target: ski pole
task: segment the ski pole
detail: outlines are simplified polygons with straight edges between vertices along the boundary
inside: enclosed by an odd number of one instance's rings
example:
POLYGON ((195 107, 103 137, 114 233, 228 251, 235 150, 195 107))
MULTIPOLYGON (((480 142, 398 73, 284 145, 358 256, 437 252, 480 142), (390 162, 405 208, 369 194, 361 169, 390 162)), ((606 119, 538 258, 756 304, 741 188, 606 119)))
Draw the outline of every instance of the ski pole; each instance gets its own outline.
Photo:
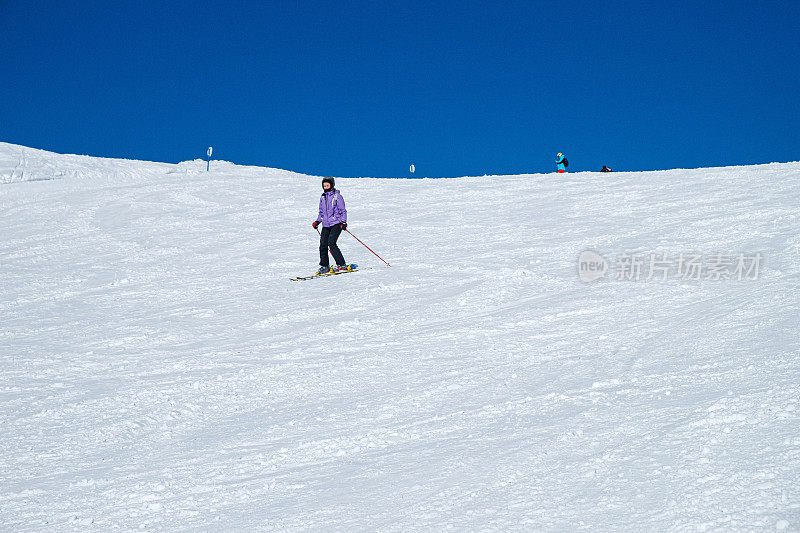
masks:
MULTIPOLYGON (((319 229, 315 227, 315 229, 321 237, 320 229, 319 231, 319 229)), ((332 257, 332 251, 331 253, 330 248, 328 248, 328 252, 332 257)))
POLYGON ((345 231, 355 238, 355 239, 382 261, 388 266, 392 266, 389 263, 384 260, 376 253, 364 243, 349 231, 349 230, 345 229, 345 231))

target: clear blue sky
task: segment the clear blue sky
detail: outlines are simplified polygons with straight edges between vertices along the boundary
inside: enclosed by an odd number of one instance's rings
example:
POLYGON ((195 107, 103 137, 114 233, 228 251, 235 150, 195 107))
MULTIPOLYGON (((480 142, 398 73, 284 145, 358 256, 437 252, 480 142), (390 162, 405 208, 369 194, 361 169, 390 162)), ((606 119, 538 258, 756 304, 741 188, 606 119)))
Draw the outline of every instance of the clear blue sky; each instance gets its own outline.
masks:
POLYGON ((413 161, 421 175, 446 176, 553 171, 555 153, 566 152, 572 170, 598 170, 604 163, 622 171, 800 160, 800 1, 617 2, 592 0, 571 2, 533 1, 235 1, 225 2, 0 0, 2 51, 0 55, 0 140, 59 152, 173 162, 202 157, 210 144, 219 159, 321 175, 348 176, 404 176, 413 161))

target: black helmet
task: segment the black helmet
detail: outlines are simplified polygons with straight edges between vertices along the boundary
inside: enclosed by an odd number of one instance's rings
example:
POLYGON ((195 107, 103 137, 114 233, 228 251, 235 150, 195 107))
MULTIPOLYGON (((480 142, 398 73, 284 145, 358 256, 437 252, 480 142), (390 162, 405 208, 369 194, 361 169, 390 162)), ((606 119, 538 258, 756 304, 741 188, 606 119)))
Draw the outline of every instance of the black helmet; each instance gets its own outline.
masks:
POLYGON ((324 185, 326 182, 330 184, 332 189, 336 188, 335 187, 335 181, 333 177, 324 177, 322 180, 323 189, 324 189, 324 185))

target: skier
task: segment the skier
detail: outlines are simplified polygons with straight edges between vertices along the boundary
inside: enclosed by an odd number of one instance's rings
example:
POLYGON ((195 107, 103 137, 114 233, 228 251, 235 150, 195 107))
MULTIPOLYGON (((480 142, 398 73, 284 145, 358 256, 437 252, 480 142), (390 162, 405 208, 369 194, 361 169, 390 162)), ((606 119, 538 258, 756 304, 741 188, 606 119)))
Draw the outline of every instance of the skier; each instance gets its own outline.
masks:
POLYGON ((329 265, 328 248, 336 261, 336 266, 332 271, 346 270, 347 266, 341 252, 336 243, 342 231, 347 228, 347 214, 344 201, 340 192, 335 187, 335 180, 331 177, 324 177, 322 181, 323 192, 320 199, 318 219, 311 224, 315 228, 322 224, 320 235, 320 267, 317 273, 324 274, 330 271, 329 265))
POLYGON ((613 172, 613 170, 609 167, 605 165, 603 165, 600 172, 613 172))
POLYGON ((558 173, 565 173, 565 170, 568 165, 567 157, 562 153, 558 153, 556 159, 557 169, 558 173))

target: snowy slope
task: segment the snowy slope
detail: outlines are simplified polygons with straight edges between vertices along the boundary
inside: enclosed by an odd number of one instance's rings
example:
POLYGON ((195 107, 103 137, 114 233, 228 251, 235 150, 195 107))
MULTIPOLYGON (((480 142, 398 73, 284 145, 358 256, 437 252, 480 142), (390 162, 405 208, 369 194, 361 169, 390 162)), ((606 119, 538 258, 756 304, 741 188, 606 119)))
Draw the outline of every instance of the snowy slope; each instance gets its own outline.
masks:
POLYGON ((212 162, 211 173, 200 160, 177 165, 59 155, 0 143, 0 365, 0 525, 11 532, 150 528, 177 530, 536 530, 800 530, 800 218, 800 164, 610 174, 582 173, 429 180, 337 179, 347 203, 351 231, 393 264, 388 269, 347 234, 339 241, 346 258, 372 270, 294 284, 289 277, 316 269, 318 235, 311 227, 320 190, 319 179, 283 171, 212 162), (758 280, 615 280, 613 257, 623 254, 763 254, 758 280), (578 254, 591 248, 610 260, 613 269, 600 281, 585 284, 578 278, 578 254))

